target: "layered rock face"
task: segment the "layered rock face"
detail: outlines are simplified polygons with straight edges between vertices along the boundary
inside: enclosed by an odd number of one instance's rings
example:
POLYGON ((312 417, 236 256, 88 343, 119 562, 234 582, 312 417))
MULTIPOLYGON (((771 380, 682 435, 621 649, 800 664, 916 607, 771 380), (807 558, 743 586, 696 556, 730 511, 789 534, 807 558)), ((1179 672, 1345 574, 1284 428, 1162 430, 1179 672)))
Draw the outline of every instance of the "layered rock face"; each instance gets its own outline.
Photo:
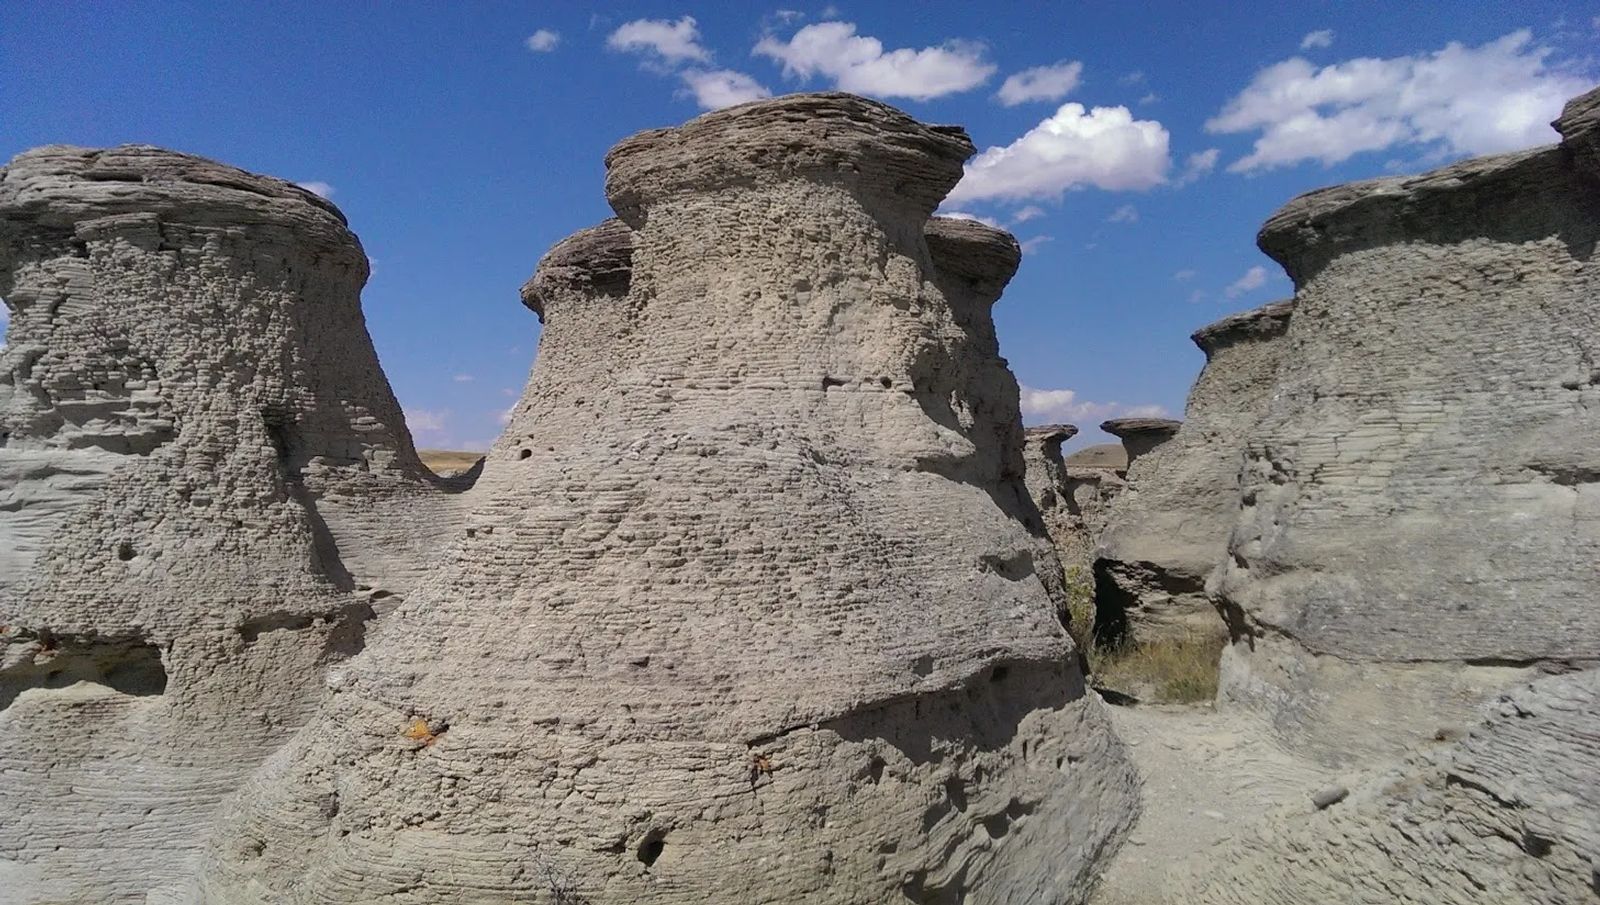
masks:
POLYGON ((1600 580, 1600 460, 1600 268, 1592 254, 1600 229, 1600 176, 1584 137, 1595 134, 1594 94, 1572 103, 1556 126, 1566 138, 1561 145, 1473 160, 1415 177, 1378 180, 1314 192, 1293 201, 1267 222, 1258 241, 1295 279, 1297 302, 1274 395, 1246 447, 1242 482, 1243 508, 1213 587, 1233 626, 1234 643, 1224 658, 1222 698, 1268 712, 1285 736, 1334 761, 1390 752, 1469 717, 1476 701, 1513 679, 1522 665, 1600 659, 1600 614, 1593 593, 1600 580))
POLYGON ((973 147, 958 129, 925 126, 888 107, 846 95, 799 95, 732 108, 623 141, 608 156, 607 196, 624 222, 574 236, 551 253, 530 285, 548 323, 530 385, 506 435, 491 453, 467 535, 438 576, 382 623, 367 651, 340 674, 320 717, 240 795, 205 877, 203 895, 226 902, 695 902, 1064 901, 1081 898, 1093 866, 1132 815, 1133 779, 1035 570, 1036 537, 999 501, 1023 497, 969 412, 1004 403, 965 350, 986 346, 984 315, 946 297, 923 227, 973 147), (624 235, 632 273, 619 280, 624 235))
POLYGON ((1320 812, 1277 816, 1204 857, 1203 862, 1175 872, 1184 878, 1171 901, 1209 905, 1285 905, 1308 902, 1380 902, 1416 905, 1489 902, 1563 905, 1594 900, 1600 859, 1600 674, 1598 670, 1540 679, 1509 691, 1488 707, 1465 738, 1422 753, 1360 787, 1350 797, 1320 812))
POLYGON ((323 512, 345 498, 443 497, 423 472, 365 331, 357 297, 368 271, 360 246, 333 205, 290 184, 158 148, 130 146, 104 150, 49 146, 19 156, 0 172, 0 292, 12 315, 0 361, 0 718, 0 791, 11 811, 0 825, 0 883, 8 902, 152 902, 188 872, 215 805, 299 724, 320 692, 322 667, 359 650, 373 599, 408 580, 353 567, 347 551, 382 546, 411 526, 367 527, 369 516, 349 519, 337 531, 323 512))
MULTIPOLYGON (((1188 397, 1183 424, 1170 439, 1142 455, 1136 454, 1130 491, 1115 504, 1097 553, 1095 566, 1097 619, 1139 640, 1199 634, 1224 635, 1227 629, 1204 592, 1207 577, 1226 555, 1227 541, 1239 509, 1239 473, 1243 443, 1271 399, 1293 302, 1278 302, 1221 320, 1194 333, 1192 339, 1206 355, 1206 363, 1188 397)), ((1166 424, 1156 430, 1132 435, 1137 446, 1145 436, 1164 437, 1166 424)))
POLYGON ((1075 466, 1065 461, 1061 448, 1063 443, 1078 433, 1075 425, 1048 425, 1025 429, 1026 485, 1064 567, 1072 574, 1088 577, 1093 560, 1093 552, 1104 529, 1113 502, 1125 485, 1122 474, 1114 468, 1075 466))

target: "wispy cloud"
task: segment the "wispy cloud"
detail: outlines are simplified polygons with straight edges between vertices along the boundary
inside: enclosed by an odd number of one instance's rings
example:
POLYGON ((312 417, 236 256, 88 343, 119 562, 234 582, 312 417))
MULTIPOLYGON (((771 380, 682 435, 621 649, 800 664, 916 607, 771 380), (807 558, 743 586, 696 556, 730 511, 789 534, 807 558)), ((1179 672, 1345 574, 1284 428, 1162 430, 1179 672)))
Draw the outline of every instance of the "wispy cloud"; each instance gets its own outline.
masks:
POLYGON ((1107 222, 1114 223, 1136 223, 1139 219, 1139 215, 1136 207, 1130 204, 1119 207, 1107 218, 1107 222))
POLYGON ((879 39, 857 34, 856 24, 829 20, 800 28, 787 42, 769 34, 757 43, 752 53, 780 62, 787 77, 803 80, 821 76, 840 90, 887 98, 929 99, 970 90, 984 83, 997 68, 985 60, 983 46, 974 42, 953 40, 939 46, 918 49, 904 48, 887 51, 879 39))
POLYGON ((1212 148, 1191 154, 1186 158, 1181 172, 1174 180, 1174 184, 1178 186, 1188 185, 1199 180, 1213 171, 1220 157, 1220 149, 1212 148))
POLYGON ((1056 101, 1064 97, 1079 85, 1084 64, 1076 61, 1062 61, 1052 65, 1029 68, 1013 74, 1004 81, 996 96, 1003 105, 1009 107, 1032 101, 1056 101))
POLYGON ((1093 424, 1118 415, 1131 416, 1159 417, 1168 414, 1162 406, 1152 404, 1128 405, 1113 401, 1101 402, 1080 399, 1077 391, 1069 389, 1041 389, 1023 385, 1021 389, 1021 409, 1025 421, 1032 423, 1050 423, 1055 422, 1093 424))
POLYGON ((322 181, 307 181, 295 183, 297 186, 318 196, 326 199, 331 197, 335 193, 335 188, 329 183, 322 181))
POLYGON ((1548 125, 1569 98, 1588 89, 1592 80, 1548 63, 1552 49, 1534 44, 1531 32, 1522 29, 1475 48, 1452 42, 1439 51, 1385 59, 1361 58, 1319 67, 1301 57, 1292 58, 1265 68, 1205 126, 1212 133, 1258 133, 1251 153, 1227 166, 1230 172, 1250 172, 1312 161, 1332 166, 1360 153, 1412 145, 1433 156, 1476 155, 1515 150, 1554 141, 1557 137, 1548 125))
POLYGON ((1260 288, 1265 285, 1268 276, 1266 268, 1258 265, 1250 267, 1242 276, 1225 288, 1224 293, 1228 298, 1233 299, 1260 288))
POLYGON ((536 31, 525 40, 526 47, 531 51, 541 53, 553 52, 559 44, 561 39, 559 32, 549 29, 541 28, 536 31))
POLYGON ((1300 43, 1300 49, 1305 50, 1330 47, 1333 43, 1335 32, 1330 29, 1321 29, 1310 32, 1303 37, 1300 43))
POLYGON ((607 39, 607 47, 617 51, 639 53, 655 58, 670 65, 688 62, 708 63, 711 59, 711 52, 700 44, 697 21, 691 16, 685 16, 675 21, 644 19, 629 21, 618 27, 607 39))

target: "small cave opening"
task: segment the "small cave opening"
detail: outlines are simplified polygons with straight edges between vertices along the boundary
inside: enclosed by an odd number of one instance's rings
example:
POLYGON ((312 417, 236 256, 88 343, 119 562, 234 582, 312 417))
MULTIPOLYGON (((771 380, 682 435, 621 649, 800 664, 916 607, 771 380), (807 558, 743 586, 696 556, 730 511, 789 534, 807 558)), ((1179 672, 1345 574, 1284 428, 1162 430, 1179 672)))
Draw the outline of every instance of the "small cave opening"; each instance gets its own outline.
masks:
POLYGON ((665 845, 665 831, 652 830, 641 843, 636 854, 637 859, 647 867, 653 866, 663 853, 665 845))
POLYGON ((41 634, 38 639, 39 649, 31 657, 0 671, 0 711, 8 707, 24 692, 33 689, 62 689, 81 682, 96 684, 129 696, 155 696, 165 693, 168 677, 158 646, 142 639, 119 639, 56 637, 41 634))

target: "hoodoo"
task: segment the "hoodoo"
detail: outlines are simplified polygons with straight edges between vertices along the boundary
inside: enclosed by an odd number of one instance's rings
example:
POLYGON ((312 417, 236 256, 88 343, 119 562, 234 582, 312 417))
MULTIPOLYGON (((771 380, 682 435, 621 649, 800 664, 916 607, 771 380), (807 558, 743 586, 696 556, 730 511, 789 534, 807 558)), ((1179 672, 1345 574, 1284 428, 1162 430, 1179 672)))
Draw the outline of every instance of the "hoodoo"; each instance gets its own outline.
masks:
POLYGON ((624 140, 607 157, 607 197, 633 233, 627 293, 605 291, 569 258, 560 299, 545 295, 547 335, 590 339, 542 349, 526 396, 493 456, 464 542, 424 590, 407 600, 338 680, 322 714, 239 798, 204 879, 213 900, 236 902, 503 902, 515 894, 620 902, 965 900, 987 902, 1077 899, 1131 816, 1134 780, 1096 699, 1086 695, 1070 644, 1035 566, 1036 536, 997 500, 1021 498, 1020 479, 988 467, 989 446, 956 411, 983 409, 966 374, 995 374, 969 358, 986 327, 942 292, 923 228, 973 148, 960 129, 926 126, 887 106, 844 94, 798 95, 736 107, 624 140), (545 384, 582 373, 586 394, 545 384), (557 321, 599 317, 595 329, 557 321))
POLYGON ((0 883, 8 902, 144 902, 188 875, 218 801, 295 729, 320 694, 322 669, 359 649, 376 600, 407 589, 429 555, 413 538, 418 521, 438 527, 450 502, 421 466, 367 336, 358 301, 368 262, 337 208, 295 185, 144 145, 97 150, 57 146, 25 152, 0 171, 0 292, 12 314, 6 345, 0 353, 0 752, 0 789, 11 815, 0 823, 0 883), (410 523, 386 524, 383 513, 411 513, 410 523))
POLYGON ((1206 355, 1206 363, 1189 394, 1183 422, 1171 439, 1139 457, 1127 491, 1114 504, 1096 556, 1096 598, 1102 621, 1123 626, 1133 639, 1225 633, 1225 625, 1204 592, 1207 577, 1226 555, 1227 541, 1239 508, 1239 472, 1244 442, 1271 398, 1293 302, 1280 302, 1222 319, 1194 333, 1192 339, 1206 355))
POLYGON ((1600 232, 1600 176, 1583 150, 1598 114, 1593 94, 1572 102, 1557 125, 1563 144, 1464 162, 1416 177, 1382 179, 1312 192, 1291 202, 1266 222, 1258 241, 1293 277, 1298 292, 1275 391, 1244 452, 1242 510, 1214 588, 1233 625, 1234 641, 1223 661, 1223 700, 1263 709, 1285 736, 1333 762, 1393 751, 1471 719, 1478 703, 1531 666, 1600 660, 1600 481, 1599 265, 1592 253, 1600 232))

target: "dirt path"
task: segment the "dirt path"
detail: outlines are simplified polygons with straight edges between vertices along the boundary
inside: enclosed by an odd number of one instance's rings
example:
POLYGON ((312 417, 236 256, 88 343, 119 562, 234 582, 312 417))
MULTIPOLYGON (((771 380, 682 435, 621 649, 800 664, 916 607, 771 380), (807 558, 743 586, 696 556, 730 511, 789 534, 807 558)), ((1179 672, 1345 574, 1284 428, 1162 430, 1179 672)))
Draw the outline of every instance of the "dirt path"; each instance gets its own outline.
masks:
POLYGON ((1115 728, 1128 745, 1143 780, 1141 817, 1130 838, 1109 867, 1090 905, 1158 905, 1169 900, 1164 893, 1169 870, 1232 835, 1270 811, 1285 805, 1311 810, 1310 795, 1338 779, 1332 771, 1284 752, 1257 721, 1249 715, 1214 711, 1209 705, 1146 705, 1111 708, 1115 728))

